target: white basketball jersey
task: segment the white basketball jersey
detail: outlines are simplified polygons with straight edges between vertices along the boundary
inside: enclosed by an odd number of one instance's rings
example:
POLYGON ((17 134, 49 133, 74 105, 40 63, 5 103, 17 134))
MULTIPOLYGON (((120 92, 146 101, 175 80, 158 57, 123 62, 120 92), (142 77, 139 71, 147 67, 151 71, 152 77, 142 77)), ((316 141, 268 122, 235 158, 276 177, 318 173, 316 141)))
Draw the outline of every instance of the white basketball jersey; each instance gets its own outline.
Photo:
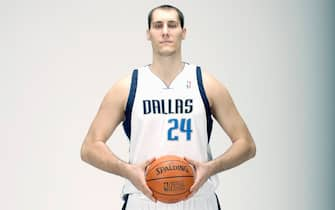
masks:
MULTIPOLYGON (((153 157, 158 157, 169 154, 188 158, 203 162, 213 159, 209 147, 209 140, 212 127, 212 121, 209 104, 207 99, 202 81, 201 71, 200 67, 185 63, 184 69, 180 72, 168 87, 163 81, 150 70, 149 66, 142 67, 133 71, 131 86, 126 109, 126 117, 123 125, 126 133, 130 141, 130 163, 141 163, 153 157)), ((204 193, 213 192, 218 184, 216 177, 212 177, 199 191, 204 193)), ((123 194, 138 192, 138 190, 128 181, 123 190, 123 194)))

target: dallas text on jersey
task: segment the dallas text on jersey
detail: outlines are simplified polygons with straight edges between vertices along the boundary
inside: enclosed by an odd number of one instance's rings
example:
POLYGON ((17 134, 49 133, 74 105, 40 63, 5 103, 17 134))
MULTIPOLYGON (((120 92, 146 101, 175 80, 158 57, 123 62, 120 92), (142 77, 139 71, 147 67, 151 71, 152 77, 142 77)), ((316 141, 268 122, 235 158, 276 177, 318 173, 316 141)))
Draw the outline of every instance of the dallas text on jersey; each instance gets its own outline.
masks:
POLYGON ((170 99, 164 100, 166 99, 162 99, 158 100, 143 100, 143 113, 146 114, 178 114, 191 113, 193 110, 193 100, 191 99, 170 99))

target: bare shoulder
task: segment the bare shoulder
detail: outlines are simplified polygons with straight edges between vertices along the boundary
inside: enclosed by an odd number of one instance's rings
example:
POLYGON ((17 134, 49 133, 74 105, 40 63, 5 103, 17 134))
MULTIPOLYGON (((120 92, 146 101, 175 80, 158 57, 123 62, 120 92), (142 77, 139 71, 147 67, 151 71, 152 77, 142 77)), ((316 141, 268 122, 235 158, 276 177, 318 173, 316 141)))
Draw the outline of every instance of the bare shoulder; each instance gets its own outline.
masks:
POLYGON ((223 83, 218 80, 211 74, 207 71, 203 70, 202 71, 203 82, 206 94, 208 98, 209 102, 212 108, 215 104, 216 99, 217 100, 224 99, 229 99, 230 97, 229 93, 227 89, 223 83))
POLYGON ((129 74, 127 75, 116 82, 112 85, 112 86, 108 91, 104 98, 104 103, 106 103, 108 104, 113 102, 114 106, 115 104, 115 103, 124 108, 126 104, 127 101, 130 88, 131 80, 131 74, 129 74))

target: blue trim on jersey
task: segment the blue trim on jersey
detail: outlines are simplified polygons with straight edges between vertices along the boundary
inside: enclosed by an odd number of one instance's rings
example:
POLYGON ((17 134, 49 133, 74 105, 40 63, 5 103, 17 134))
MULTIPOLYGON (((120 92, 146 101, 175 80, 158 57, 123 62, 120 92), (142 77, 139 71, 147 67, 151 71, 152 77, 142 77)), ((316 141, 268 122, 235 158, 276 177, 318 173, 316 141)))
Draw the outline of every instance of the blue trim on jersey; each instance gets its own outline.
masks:
POLYGON ((202 100, 204 104, 206 112, 207 124, 208 144, 209 143, 212 130, 213 122, 211 115, 211 112, 209 102, 207 97, 205 91, 203 84, 201 69, 198 65, 196 68, 196 72, 198 85, 202 100))
POLYGON ((139 70, 135 69, 132 74, 131 83, 130 89, 127 102, 125 113, 125 119, 123 123, 123 127, 126 134, 130 141, 131 129, 131 123, 132 111, 136 93, 138 76, 138 71, 139 70))
POLYGON ((216 201, 217 199, 218 210, 221 210, 221 206, 217 195, 215 192, 216 201))

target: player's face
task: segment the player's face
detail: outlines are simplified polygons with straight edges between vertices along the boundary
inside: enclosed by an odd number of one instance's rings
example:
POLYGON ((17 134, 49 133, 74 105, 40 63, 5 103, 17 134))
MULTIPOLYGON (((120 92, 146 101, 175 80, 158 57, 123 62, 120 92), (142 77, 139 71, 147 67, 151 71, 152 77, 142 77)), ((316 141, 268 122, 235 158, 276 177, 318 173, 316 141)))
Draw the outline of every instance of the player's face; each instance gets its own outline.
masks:
POLYGON ((158 9, 153 12, 152 17, 151 28, 147 32, 147 36, 148 40, 150 40, 152 44, 153 52, 158 54, 162 56, 169 56, 181 51, 181 42, 185 37, 186 33, 186 29, 182 29, 179 21, 177 12, 172 9, 158 9))

